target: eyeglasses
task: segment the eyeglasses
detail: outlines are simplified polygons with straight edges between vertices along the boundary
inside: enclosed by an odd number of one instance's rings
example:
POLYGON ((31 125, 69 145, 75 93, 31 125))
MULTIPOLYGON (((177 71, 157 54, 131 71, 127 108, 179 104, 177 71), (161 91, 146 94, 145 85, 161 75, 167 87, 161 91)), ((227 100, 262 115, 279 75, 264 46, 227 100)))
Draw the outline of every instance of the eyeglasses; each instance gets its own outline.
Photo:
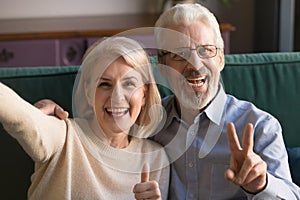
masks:
POLYGON ((191 51, 194 50, 196 51, 198 56, 201 58, 211 58, 216 56, 217 54, 217 50, 220 49, 213 45, 199 45, 201 46, 196 46, 196 48, 184 47, 177 48, 170 51, 162 51, 160 52, 160 56, 164 56, 168 54, 170 54, 171 59, 177 61, 185 61, 190 58, 191 54, 191 51))

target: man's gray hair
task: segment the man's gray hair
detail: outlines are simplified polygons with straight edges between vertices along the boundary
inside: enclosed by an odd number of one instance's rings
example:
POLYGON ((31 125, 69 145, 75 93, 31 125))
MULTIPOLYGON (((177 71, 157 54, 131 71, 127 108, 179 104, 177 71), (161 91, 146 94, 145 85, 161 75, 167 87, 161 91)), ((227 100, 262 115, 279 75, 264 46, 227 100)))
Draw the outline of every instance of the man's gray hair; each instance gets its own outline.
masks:
POLYGON ((156 29, 155 30, 155 36, 157 44, 160 44, 162 40, 162 32, 160 28, 168 28, 171 26, 177 25, 181 25, 186 26, 194 22, 199 20, 205 23, 211 27, 214 31, 215 35, 215 45, 219 48, 224 48, 224 42, 221 35, 219 24, 216 18, 213 13, 212 13, 205 7, 197 3, 193 4, 177 4, 176 6, 172 7, 161 14, 155 25, 156 29))

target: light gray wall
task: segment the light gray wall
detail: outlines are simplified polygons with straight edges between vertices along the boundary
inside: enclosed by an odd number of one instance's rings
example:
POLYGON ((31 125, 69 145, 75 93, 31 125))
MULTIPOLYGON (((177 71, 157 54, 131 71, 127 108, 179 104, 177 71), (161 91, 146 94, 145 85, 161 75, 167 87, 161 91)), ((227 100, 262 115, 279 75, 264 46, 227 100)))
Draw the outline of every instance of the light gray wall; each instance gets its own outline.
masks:
POLYGON ((0 0, 0 19, 30 18, 52 17, 71 16, 87 16, 100 15, 117 14, 152 13, 157 11, 162 0, 0 0))

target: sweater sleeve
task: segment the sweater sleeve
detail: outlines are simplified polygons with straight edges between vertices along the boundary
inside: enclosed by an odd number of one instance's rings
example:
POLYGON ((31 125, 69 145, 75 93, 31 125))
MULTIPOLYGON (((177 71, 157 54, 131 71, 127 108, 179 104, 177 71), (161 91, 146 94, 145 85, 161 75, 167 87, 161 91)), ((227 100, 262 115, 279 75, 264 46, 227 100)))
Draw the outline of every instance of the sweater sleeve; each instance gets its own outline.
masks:
POLYGON ((167 166, 161 169, 161 175, 159 179, 159 188, 160 186, 162 200, 167 199, 168 199, 169 183, 170 174, 170 170, 169 166, 167 166))
POLYGON ((49 159, 53 154, 61 149, 65 141, 66 135, 66 130, 67 130, 65 121, 57 119, 56 117, 46 115, 32 105, 27 102, 19 96, 11 89, 0 82, 0 121, 6 131, 13 137, 17 140, 29 156, 36 162, 43 162, 49 159))

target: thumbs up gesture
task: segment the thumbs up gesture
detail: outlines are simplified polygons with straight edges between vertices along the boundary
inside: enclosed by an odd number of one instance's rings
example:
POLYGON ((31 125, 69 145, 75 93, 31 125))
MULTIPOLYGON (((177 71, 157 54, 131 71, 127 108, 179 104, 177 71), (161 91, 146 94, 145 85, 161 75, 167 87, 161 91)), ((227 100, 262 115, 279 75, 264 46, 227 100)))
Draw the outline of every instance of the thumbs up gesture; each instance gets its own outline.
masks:
POLYGON ((149 166, 147 163, 143 165, 143 166, 141 174, 141 182, 136 184, 133 189, 134 194, 136 199, 139 200, 148 199, 152 199, 161 200, 161 195, 158 182, 156 181, 151 181, 149 180, 150 174, 149 166))

